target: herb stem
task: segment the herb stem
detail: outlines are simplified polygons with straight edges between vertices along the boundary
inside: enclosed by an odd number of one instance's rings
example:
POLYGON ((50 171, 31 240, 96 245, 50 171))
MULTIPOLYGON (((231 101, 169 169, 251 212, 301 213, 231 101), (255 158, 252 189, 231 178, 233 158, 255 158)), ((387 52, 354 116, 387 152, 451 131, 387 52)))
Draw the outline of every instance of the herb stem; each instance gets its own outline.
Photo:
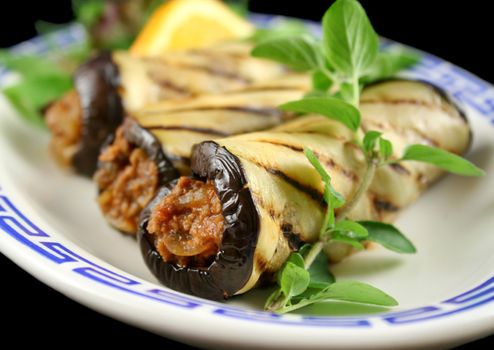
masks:
POLYGON ((290 299, 290 296, 287 296, 282 293, 279 293, 281 294, 268 305, 265 308, 266 311, 271 311, 279 313, 279 310, 285 309, 287 304, 290 299))
POLYGON ((313 303, 313 301, 309 300, 303 300, 295 304, 287 306, 285 306, 277 310, 276 309, 276 313, 281 314, 287 313, 304 307, 313 303))
POLYGON ((318 242, 313 245, 304 259, 304 267, 307 271, 308 270, 314 261, 315 259, 322 250, 323 248, 323 243, 320 239, 318 242))
POLYGON ((378 166, 378 159, 374 156, 370 156, 367 161, 367 167, 363 178, 356 192, 345 204, 339 211, 336 216, 336 222, 346 217, 350 211, 354 209, 354 208, 358 202, 368 189, 371 184, 378 166))

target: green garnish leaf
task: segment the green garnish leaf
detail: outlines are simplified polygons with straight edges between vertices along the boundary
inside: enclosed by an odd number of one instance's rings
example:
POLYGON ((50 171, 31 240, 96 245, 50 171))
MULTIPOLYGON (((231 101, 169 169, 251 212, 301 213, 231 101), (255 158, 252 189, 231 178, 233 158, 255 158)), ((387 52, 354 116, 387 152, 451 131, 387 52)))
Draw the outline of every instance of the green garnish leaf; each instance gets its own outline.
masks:
POLYGON ((340 281, 332 284, 316 296, 318 300, 337 300, 350 302, 384 306, 395 306, 399 304, 395 299, 379 289, 368 284, 356 281, 340 281))
POLYGON ((420 62, 421 57, 418 53, 405 49, 380 52, 377 57, 374 63, 365 74, 361 81, 365 84, 368 84, 380 80, 392 77, 402 70, 409 68, 420 62))
POLYGON ((248 6, 248 0, 225 0, 225 2, 229 7, 229 8, 240 16, 243 17, 247 17, 248 13, 249 13, 248 6))
POLYGON ((371 67, 377 57, 379 48, 379 42, 378 37, 371 24, 364 10, 358 1, 354 0, 337 0, 329 9, 324 16, 323 21, 323 30, 324 36, 323 45, 328 60, 332 67, 350 77, 360 76, 364 72, 371 67))
POLYGON ((307 288, 310 282, 310 275, 308 271, 301 267, 291 262, 286 262, 280 272, 279 280, 280 288, 283 294, 289 298, 296 296, 304 292, 307 288))
POLYGON ((310 35, 308 28, 302 20, 292 19, 284 19, 271 28, 266 29, 262 28, 256 29, 249 39, 256 44, 273 39, 286 38, 291 36, 310 35))
POLYGON ((296 304, 288 305, 276 311, 279 313, 284 313, 293 311, 316 303, 335 300, 336 301, 342 301, 354 303, 383 306, 388 307, 397 306, 398 302, 393 298, 384 292, 377 288, 365 283, 354 281, 339 281, 331 284, 322 290, 314 289, 307 289, 305 292, 294 299, 299 300, 296 304))
POLYGON ((105 9, 105 1, 101 0, 72 0, 72 7, 77 21, 81 23, 88 28, 92 27, 95 23, 99 21, 103 14, 105 9))
POLYGON ((71 76, 50 60, 38 56, 10 54, 7 50, 0 52, 0 64, 17 73, 21 76, 19 81, 2 89, 2 91, 12 105, 22 117, 31 122, 38 125, 43 125, 44 121, 42 115, 42 110, 50 103, 61 96, 72 87, 72 80, 71 76))
POLYGON ((332 86, 333 82, 329 77, 320 70, 315 70, 312 74, 312 85, 314 90, 326 93, 327 90, 332 86))
POLYGON ((410 160, 423 162, 431 164, 439 168, 455 174, 466 176, 483 176, 485 172, 467 160, 459 156, 441 149, 419 144, 415 144, 406 148, 403 155, 399 161, 405 161, 410 160))
POLYGON ((364 150, 368 153, 369 153, 374 150, 375 145, 377 140, 383 134, 380 132, 370 130, 372 131, 367 131, 364 136, 363 143, 364 150))
POLYGON ((348 237, 358 239, 363 239, 367 237, 368 235, 367 229, 363 226, 358 223, 358 222, 347 220, 341 220, 336 223, 334 227, 334 230, 346 232, 348 236, 348 237))
POLYGON ((308 270, 310 275, 310 282, 308 288, 315 289, 324 289, 330 284, 334 283, 335 279, 329 270, 328 259, 326 255, 321 251, 316 257, 311 265, 308 270))
POLYGON ((404 253, 409 254, 416 253, 416 249, 412 242, 408 239, 395 227, 393 225, 380 222, 368 221, 360 221, 359 223, 368 230, 368 237, 365 239, 371 241, 381 244, 384 247, 392 251, 399 253, 404 253))
POLYGON ((278 38, 263 41, 254 48, 251 53, 254 57, 270 59, 286 65, 297 71, 310 71, 318 68, 323 60, 320 48, 312 37, 303 35, 305 36, 278 38))
POLYGON ((393 152, 393 148, 392 143, 388 140, 381 137, 379 140, 379 147, 380 153, 383 159, 386 160, 391 156, 393 152))
POLYGON ((346 83, 341 83, 340 86, 339 91, 336 92, 333 96, 338 98, 346 102, 352 104, 354 86, 352 84, 345 82, 346 83))
POLYGON ((303 245, 298 251, 299 254, 302 255, 303 258, 305 258, 307 254, 308 254, 312 247, 312 245, 307 243, 303 245))
POLYGON ((350 104, 338 98, 327 96, 329 97, 310 97, 295 101, 292 101, 278 106, 283 110, 301 113, 311 113, 320 114, 328 118, 342 123, 353 131, 357 131, 360 125, 360 120, 361 118, 359 110, 350 104))
POLYGON ((304 259, 302 255, 298 252, 292 252, 287 260, 287 262, 290 262, 298 266, 303 268, 304 266, 304 259))
POLYGON ((331 185, 331 178, 324 167, 322 165, 317 157, 312 150, 304 147, 304 153, 307 158, 312 165, 316 170, 325 184, 325 189, 324 196, 326 203, 331 204, 332 208, 334 209, 342 206, 345 201, 341 194, 338 193, 331 185))
POLYGON ((330 176, 322 165, 317 157, 313 151, 308 148, 304 148, 304 153, 307 158, 309 161, 313 166, 320 176, 323 182, 328 183, 332 180, 330 176))
POLYGON ((53 75, 49 76, 30 78, 25 78, 18 83, 7 87, 2 90, 4 94, 15 109, 27 120, 39 125, 43 125, 43 118, 41 114, 41 110, 58 97, 71 88, 72 84, 71 79, 66 76, 53 75))
POLYGON ((13 54, 5 50, 0 50, 0 65, 4 66, 10 70, 15 71, 23 77, 44 76, 58 75, 62 74, 59 67, 53 62, 38 56, 32 55, 19 55, 13 54))
POLYGON ((364 250, 365 248, 361 242, 357 239, 348 235, 348 232, 342 231, 331 231, 330 234, 330 242, 338 242, 347 244, 352 246, 358 250, 364 250))

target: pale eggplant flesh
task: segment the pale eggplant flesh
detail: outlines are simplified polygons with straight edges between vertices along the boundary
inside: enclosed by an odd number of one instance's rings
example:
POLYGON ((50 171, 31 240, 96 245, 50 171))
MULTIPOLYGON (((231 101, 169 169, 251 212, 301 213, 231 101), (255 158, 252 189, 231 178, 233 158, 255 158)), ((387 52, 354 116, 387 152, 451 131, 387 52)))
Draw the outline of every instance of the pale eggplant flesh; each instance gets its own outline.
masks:
POLYGON ((249 45, 237 45, 231 44, 215 48, 172 53, 159 58, 148 58, 134 57, 125 52, 104 52, 92 58, 78 69, 74 77, 75 89, 47 109, 46 116, 49 127, 52 131, 51 149, 60 163, 73 169, 81 175, 92 176, 96 168, 99 151, 106 138, 121 124, 126 114, 135 112, 147 104, 168 99, 207 94, 214 94, 243 89, 253 84, 278 78, 288 74, 283 66, 249 57, 249 45), (77 130, 77 138, 67 134, 67 130, 77 130), (68 109, 75 117, 67 118, 68 109))
MULTIPOLYGON (((155 276, 164 284, 172 289, 210 299, 220 299, 247 292, 278 271, 291 252, 298 249, 304 242, 311 243, 317 239, 326 207, 323 200, 324 187, 318 174, 305 157, 303 151, 304 147, 311 148, 332 177, 333 187, 346 198, 352 194, 365 168, 365 161, 353 143, 353 133, 341 124, 321 116, 311 115, 293 120, 271 130, 204 142, 194 147, 191 164, 192 178, 213 183, 222 207, 225 224, 222 241, 215 258, 208 266, 182 266, 164 260, 155 246, 155 236, 148 231, 148 224, 155 209, 174 188, 174 183, 168 184, 141 214, 138 237, 145 262, 155 276)), ((360 107, 362 114, 362 130, 380 130, 394 145, 393 158, 397 158, 407 145, 417 143, 428 144, 459 154, 465 153, 471 141, 471 132, 464 114, 443 92, 427 83, 407 80, 391 80, 372 85, 364 90, 360 107)), ((438 169, 424 163, 407 162, 399 165, 386 166, 379 169, 367 193, 348 215, 349 219, 391 221, 405 207, 415 201, 424 190, 443 174, 438 169)), ((330 261, 337 262, 352 253, 352 248, 344 244, 334 243, 327 250, 330 261)))

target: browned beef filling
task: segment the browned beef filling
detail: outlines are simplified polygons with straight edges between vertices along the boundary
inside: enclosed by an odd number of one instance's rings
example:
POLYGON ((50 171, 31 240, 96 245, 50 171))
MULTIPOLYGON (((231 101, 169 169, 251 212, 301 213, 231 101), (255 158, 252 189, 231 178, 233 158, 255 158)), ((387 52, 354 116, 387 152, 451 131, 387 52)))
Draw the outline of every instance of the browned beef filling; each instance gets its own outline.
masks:
POLYGON ((47 125, 53 135, 50 142, 50 148, 56 159, 62 166, 69 166, 75 153, 78 149, 82 130, 82 113, 78 93, 74 90, 64 95, 63 98, 51 105, 47 110, 45 115, 47 125))
POLYGON ((172 263, 186 267, 202 267, 207 266, 218 252, 224 231, 224 219, 219 198, 211 181, 203 182, 185 177, 181 177, 171 193, 167 196, 154 208, 147 227, 148 233, 154 236, 154 243, 156 248, 166 262, 172 263))
POLYGON ((124 138, 125 123, 117 130, 114 142, 101 153, 99 159, 100 164, 94 178, 99 190, 98 202, 105 217, 111 225, 125 233, 136 234, 138 225, 138 219, 142 210, 150 201, 156 193, 158 185, 158 168, 142 149, 131 144, 124 138))

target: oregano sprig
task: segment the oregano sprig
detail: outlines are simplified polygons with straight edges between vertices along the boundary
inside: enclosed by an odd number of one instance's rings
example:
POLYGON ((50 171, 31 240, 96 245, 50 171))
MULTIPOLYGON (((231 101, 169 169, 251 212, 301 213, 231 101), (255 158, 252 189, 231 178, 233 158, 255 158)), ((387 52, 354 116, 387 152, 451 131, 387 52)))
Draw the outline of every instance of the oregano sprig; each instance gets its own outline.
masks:
POLYGON ((398 305, 396 300, 376 288, 360 282, 350 281, 336 282, 328 269, 327 262, 323 252, 334 242, 347 244, 357 249, 364 249, 364 241, 373 241, 392 251, 400 253, 416 253, 416 248, 397 228, 390 224, 370 221, 352 221, 347 217, 367 191, 379 167, 406 161, 419 161, 429 163, 447 171, 466 176, 479 176, 485 174, 482 170, 463 158, 443 150, 423 145, 410 145, 399 159, 392 160, 393 146, 379 131, 369 130, 363 134, 359 132, 361 117, 359 109, 361 91, 363 84, 390 76, 419 61, 418 55, 405 51, 379 52, 379 39, 361 5, 355 0, 337 0, 327 11, 323 18, 323 37, 321 43, 306 37, 287 37, 264 41, 251 52, 254 56, 268 58, 312 74, 313 91, 302 99, 282 104, 281 109, 301 113, 316 113, 343 124, 353 132, 355 142, 365 158, 365 170, 355 190, 346 201, 332 185, 331 178, 313 151, 307 148, 303 152, 319 175, 324 186, 324 200, 326 204, 326 211, 317 241, 310 245, 305 245, 297 252, 293 252, 278 273, 278 287, 267 300, 265 309, 281 313, 289 312, 314 303, 329 300, 340 300, 386 306, 398 305))

